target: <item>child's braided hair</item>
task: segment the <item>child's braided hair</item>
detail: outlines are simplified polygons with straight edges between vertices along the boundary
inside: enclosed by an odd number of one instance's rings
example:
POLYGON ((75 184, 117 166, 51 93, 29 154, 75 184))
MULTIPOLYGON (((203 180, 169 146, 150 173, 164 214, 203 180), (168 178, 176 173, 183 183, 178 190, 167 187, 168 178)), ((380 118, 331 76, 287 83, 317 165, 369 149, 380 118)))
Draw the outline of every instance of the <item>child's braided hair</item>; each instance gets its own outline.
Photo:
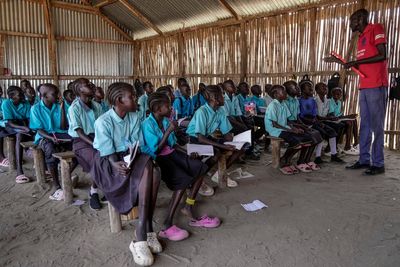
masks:
POLYGON ((114 106, 118 99, 122 97, 124 92, 129 91, 130 91, 133 93, 135 93, 133 86, 127 83, 121 82, 117 82, 112 84, 108 87, 108 89, 106 93, 106 100, 107 100, 109 104, 114 106))

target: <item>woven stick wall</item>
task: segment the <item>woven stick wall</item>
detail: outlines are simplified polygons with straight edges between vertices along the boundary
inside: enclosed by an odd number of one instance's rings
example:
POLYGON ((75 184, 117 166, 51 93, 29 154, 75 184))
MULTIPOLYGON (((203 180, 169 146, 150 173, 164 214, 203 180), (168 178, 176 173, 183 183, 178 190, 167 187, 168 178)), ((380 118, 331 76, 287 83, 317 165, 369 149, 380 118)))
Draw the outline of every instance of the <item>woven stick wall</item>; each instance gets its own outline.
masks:
MULTIPOLYGON (((368 1, 354 0, 348 2, 255 19, 242 21, 235 25, 215 28, 207 28, 181 33, 164 38, 156 38, 139 42, 137 52, 140 59, 135 67, 135 75, 144 80, 150 80, 157 86, 168 84, 176 85, 177 78, 183 75, 189 79, 193 89, 197 90, 198 83, 215 84, 229 78, 237 82, 244 79, 250 84, 282 83, 287 80, 292 79, 299 80, 306 72, 314 82, 326 82, 335 71, 340 71, 341 76, 345 76, 346 72, 336 65, 326 63, 321 59, 333 50, 344 56, 354 57, 354 53, 348 54, 352 36, 349 27, 349 16, 356 10, 362 7, 367 8, 371 13, 371 23, 384 23, 388 39, 388 50, 390 73, 391 77, 398 76, 400 71, 400 0, 372 0, 368 1)), ((400 114, 399 101, 389 101, 386 123, 386 145, 392 149, 400 149, 400 114)), ((358 113, 358 77, 349 71, 345 84, 347 99, 344 104, 346 113, 358 113)))

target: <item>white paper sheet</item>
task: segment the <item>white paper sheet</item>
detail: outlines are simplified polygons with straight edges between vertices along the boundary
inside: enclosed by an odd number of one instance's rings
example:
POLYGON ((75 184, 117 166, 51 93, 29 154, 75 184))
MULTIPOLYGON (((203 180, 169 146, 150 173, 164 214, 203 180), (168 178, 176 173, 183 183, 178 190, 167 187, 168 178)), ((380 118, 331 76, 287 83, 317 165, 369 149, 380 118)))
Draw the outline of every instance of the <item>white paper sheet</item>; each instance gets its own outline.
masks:
POLYGON ((225 145, 231 145, 235 146, 237 150, 239 150, 244 146, 245 142, 224 142, 225 145))
POLYGON ((203 145, 191 144, 187 144, 187 155, 189 155, 196 152, 197 153, 201 156, 214 156, 214 153, 213 146, 209 145, 203 145))
POLYGON ((224 142, 225 145, 231 145, 235 146, 238 150, 242 149, 243 145, 247 143, 251 143, 251 130, 248 130, 233 137, 233 140, 229 142, 224 142))
POLYGON ((255 211, 259 210, 263 208, 267 208, 268 206, 259 200, 254 200, 253 202, 246 204, 241 204, 243 208, 247 211, 255 211))

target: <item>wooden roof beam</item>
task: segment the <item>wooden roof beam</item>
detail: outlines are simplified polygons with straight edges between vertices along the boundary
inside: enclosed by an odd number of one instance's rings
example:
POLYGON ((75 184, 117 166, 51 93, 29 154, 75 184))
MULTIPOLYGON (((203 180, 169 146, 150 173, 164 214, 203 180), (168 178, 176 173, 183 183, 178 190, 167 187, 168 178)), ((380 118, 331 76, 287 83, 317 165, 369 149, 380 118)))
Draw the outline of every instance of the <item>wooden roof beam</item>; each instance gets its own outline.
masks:
POLYGON ((236 20, 241 20, 241 16, 239 15, 238 14, 226 0, 219 0, 219 3, 234 17, 235 17, 236 20))
POLYGON ((100 2, 95 5, 94 6, 94 7, 99 8, 109 5, 110 5, 118 1, 119 0, 105 0, 101 2, 100 2))
POLYGON ((138 10, 134 7, 126 0, 119 0, 120 3, 126 7, 129 11, 131 13, 141 21, 145 25, 151 28, 155 31, 160 35, 163 35, 163 32, 153 23, 147 18, 138 10))

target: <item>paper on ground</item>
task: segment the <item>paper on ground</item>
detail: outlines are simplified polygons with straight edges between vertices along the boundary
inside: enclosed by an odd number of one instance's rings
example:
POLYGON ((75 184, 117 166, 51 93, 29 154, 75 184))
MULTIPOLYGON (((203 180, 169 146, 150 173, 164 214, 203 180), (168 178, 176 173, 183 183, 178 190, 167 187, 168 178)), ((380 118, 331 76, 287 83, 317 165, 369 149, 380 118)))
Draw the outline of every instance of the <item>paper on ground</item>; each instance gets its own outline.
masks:
POLYGON ((234 170, 228 173, 227 172, 228 176, 232 177, 232 176, 236 179, 242 179, 254 177, 254 175, 246 171, 244 171, 240 168, 238 168, 234 170))
POLYGON ((85 202, 85 201, 78 199, 79 200, 75 200, 72 204, 74 206, 80 206, 84 204, 85 202))
POLYGON ((213 146, 209 145, 203 145, 191 144, 187 144, 187 155, 189 155, 192 153, 197 153, 201 156, 214 156, 214 153, 213 146))
POLYGON ((247 211, 255 211, 259 210, 263 208, 267 208, 268 206, 259 200, 254 200, 253 202, 246 204, 241 204, 243 208, 247 211))

